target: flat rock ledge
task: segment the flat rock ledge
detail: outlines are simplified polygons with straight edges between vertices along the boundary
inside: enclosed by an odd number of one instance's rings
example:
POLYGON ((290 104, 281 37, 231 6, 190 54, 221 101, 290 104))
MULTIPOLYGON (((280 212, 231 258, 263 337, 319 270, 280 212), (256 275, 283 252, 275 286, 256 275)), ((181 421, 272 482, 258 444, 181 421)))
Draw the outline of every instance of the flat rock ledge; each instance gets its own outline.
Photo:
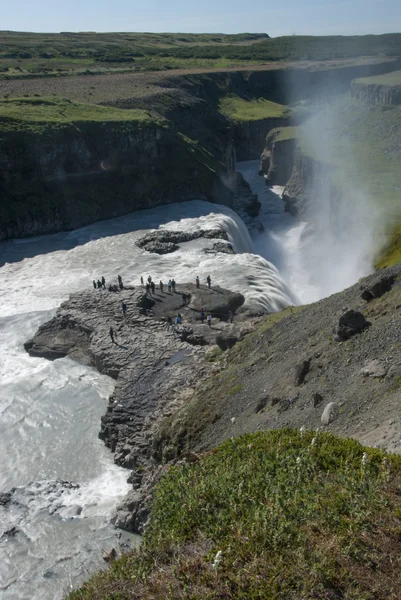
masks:
POLYGON ((105 290, 92 290, 73 294, 60 306, 55 317, 40 327, 34 337, 23 345, 31 356, 39 356, 52 360, 67 356, 83 364, 96 367, 98 371, 115 379, 116 383, 105 414, 102 418, 99 436, 112 451, 116 463, 132 470, 129 480, 133 485, 133 490, 117 513, 116 524, 127 530, 141 532, 148 515, 153 484, 161 469, 152 456, 153 433, 161 419, 181 403, 186 402, 203 379, 212 375, 217 366, 204 359, 210 348, 221 337, 236 341, 252 329, 252 320, 244 310, 234 317, 234 323, 229 323, 229 311, 234 312, 244 304, 244 296, 215 286, 211 288, 187 284, 177 286, 175 293, 162 293, 158 289, 152 297, 141 287, 112 292, 105 290), (200 320, 200 308, 204 308, 213 315, 211 328, 200 320), (178 326, 169 323, 179 312, 182 316, 182 325, 178 326), (122 301, 127 305, 126 316, 122 311, 122 301), (110 326, 114 333, 114 343, 110 336, 110 326))

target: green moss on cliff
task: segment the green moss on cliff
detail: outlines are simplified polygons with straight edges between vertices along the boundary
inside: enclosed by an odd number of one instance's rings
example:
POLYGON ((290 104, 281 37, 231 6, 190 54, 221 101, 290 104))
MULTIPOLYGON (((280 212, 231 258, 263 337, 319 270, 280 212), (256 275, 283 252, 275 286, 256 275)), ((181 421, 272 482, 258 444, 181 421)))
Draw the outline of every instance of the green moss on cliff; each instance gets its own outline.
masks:
POLYGON ((356 441, 337 438, 330 434, 302 433, 288 429, 247 435, 226 442, 195 464, 171 467, 158 486, 150 520, 140 549, 115 561, 107 572, 96 575, 79 590, 69 594, 69 600, 140 600, 185 598, 189 600, 228 598, 237 599, 295 600, 319 598, 357 600, 396 600, 401 583, 401 539, 400 532, 401 498, 397 491, 401 484, 401 458, 378 450, 363 447, 356 441))
POLYGON ((272 118, 282 118, 290 116, 290 112, 287 106, 282 105, 262 98, 256 99, 245 99, 235 95, 229 95, 220 99, 219 106, 220 112, 225 116, 236 121, 251 121, 272 118))
POLYGON ((93 122, 100 123, 116 124, 127 123, 135 125, 142 125, 161 124, 161 120, 157 120, 146 111, 137 109, 127 110, 90 104, 86 104, 56 97, 48 98, 16 98, 5 100, 0 100, 0 134, 14 131, 39 133, 44 130, 55 129, 83 122, 89 123, 93 122))
POLYGON ((374 85, 393 86, 401 86, 401 71, 394 71, 389 73, 381 75, 364 78, 360 78, 353 80, 359 84, 374 85))

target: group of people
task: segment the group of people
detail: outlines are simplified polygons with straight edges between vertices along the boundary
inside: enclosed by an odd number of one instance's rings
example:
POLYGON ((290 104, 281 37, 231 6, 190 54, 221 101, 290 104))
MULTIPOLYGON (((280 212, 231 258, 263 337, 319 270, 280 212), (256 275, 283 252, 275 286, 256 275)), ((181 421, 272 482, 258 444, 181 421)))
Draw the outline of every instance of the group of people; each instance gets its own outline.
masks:
MULTIPOLYGON (((198 289, 200 288, 200 281, 199 276, 196 276, 195 282, 197 290, 198 289)), ((206 279, 207 285, 210 290, 211 288, 211 278, 209 274, 206 279)))
MULTIPOLYGON (((115 284, 109 284, 108 289, 109 292, 116 292, 124 289, 122 278, 120 275, 117 276, 118 280, 118 286, 115 284)), ((106 289, 106 281, 103 275, 102 278, 97 280, 93 280, 93 285, 94 289, 106 289)))
MULTIPOLYGON (((153 281, 151 276, 148 276, 146 285, 143 278, 141 275, 140 281, 142 287, 145 287, 147 294, 155 295, 156 285, 153 281)), ((173 277, 167 282, 168 293, 176 293, 176 283, 173 277)), ((163 293, 164 291, 164 284, 162 280, 160 280, 159 285, 160 292, 163 293)))

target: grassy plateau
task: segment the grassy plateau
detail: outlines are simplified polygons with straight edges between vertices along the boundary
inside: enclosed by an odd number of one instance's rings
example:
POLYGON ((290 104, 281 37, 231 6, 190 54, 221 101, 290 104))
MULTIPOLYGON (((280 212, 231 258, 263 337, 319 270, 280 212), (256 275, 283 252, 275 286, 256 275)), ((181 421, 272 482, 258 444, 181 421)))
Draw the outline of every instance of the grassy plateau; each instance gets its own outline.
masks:
POLYGON ((287 600, 336 599, 359 600, 397 600, 401 583, 401 458, 375 449, 365 448, 353 440, 339 439, 332 435, 286 429, 247 435, 227 441, 202 457, 198 463, 171 467, 158 485, 150 521, 140 549, 113 562, 109 570, 94 576, 82 588, 68 595, 69 600, 177 600, 246 599, 287 600))

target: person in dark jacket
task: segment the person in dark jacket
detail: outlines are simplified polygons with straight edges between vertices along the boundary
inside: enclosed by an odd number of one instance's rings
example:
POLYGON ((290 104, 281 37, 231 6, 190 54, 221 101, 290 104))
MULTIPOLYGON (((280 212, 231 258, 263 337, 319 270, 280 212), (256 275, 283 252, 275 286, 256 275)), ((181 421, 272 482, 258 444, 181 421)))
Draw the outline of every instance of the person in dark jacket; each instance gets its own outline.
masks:
POLYGON ((114 337, 114 331, 112 327, 110 327, 109 332, 110 337, 113 344, 115 342, 114 337))

